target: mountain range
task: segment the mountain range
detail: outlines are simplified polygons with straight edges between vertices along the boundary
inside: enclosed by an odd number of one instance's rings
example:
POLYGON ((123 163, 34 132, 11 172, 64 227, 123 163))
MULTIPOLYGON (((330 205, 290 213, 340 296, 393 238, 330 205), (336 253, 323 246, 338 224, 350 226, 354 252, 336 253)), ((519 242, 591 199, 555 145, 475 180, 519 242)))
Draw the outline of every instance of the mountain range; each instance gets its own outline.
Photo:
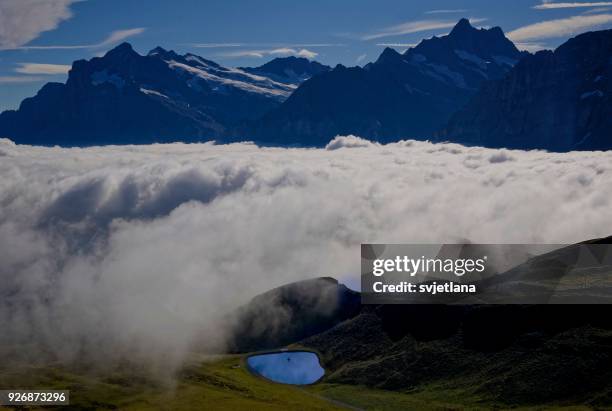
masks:
POLYGON ((25 99, 17 110, 9 110, 0 114, 0 136, 28 144, 76 146, 184 141, 191 142, 214 140, 227 142, 249 140, 271 145, 323 146, 336 135, 353 134, 383 143, 409 138, 456 142, 467 145, 562 151, 612 148, 609 132, 612 113, 610 99, 612 68, 612 30, 586 33, 569 40, 554 51, 542 51, 533 55, 518 50, 499 27, 477 29, 466 19, 461 19, 448 35, 427 39, 402 54, 387 47, 375 61, 362 67, 328 66, 303 58, 292 57, 278 58, 258 67, 229 68, 190 53, 182 55, 157 47, 144 56, 135 52, 129 44, 123 43, 103 56, 74 62, 66 83, 48 83, 33 97, 25 99))
POLYGON ((207 141, 225 136, 230 128, 245 120, 254 119, 281 104, 295 89, 300 82, 314 74, 325 70, 326 66, 303 59, 278 59, 258 68, 246 69, 228 68, 193 54, 182 55, 157 47, 144 56, 136 53, 128 43, 123 43, 101 57, 73 62, 66 84, 48 83, 33 97, 24 100, 17 111, 5 111, 0 116, 0 135, 9 137, 20 143, 50 145, 83 146, 101 144, 130 144, 181 141, 207 141), (270 76, 262 75, 263 71, 271 71, 270 76))
POLYGON ((295 91, 284 104, 274 109, 255 122, 247 130, 255 140, 278 143, 317 146, 323 145, 336 135, 354 134, 369 139, 385 142, 406 138, 422 139, 429 136, 444 125, 452 113, 464 105, 484 81, 501 78, 524 56, 504 34, 500 28, 478 29, 472 27, 467 19, 461 19, 448 35, 424 40, 418 45, 402 54, 390 48, 386 48, 375 62, 362 67, 346 67, 338 65, 333 70, 314 77, 295 91))

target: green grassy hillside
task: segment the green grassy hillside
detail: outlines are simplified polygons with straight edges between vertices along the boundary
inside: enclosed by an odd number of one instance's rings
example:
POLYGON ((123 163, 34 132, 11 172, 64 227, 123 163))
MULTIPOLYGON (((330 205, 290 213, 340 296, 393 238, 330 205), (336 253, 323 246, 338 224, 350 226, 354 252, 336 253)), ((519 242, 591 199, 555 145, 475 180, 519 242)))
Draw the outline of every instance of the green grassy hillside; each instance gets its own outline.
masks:
POLYGON ((0 377, 0 386, 6 389, 13 388, 28 388, 69 389, 71 406, 62 409, 86 410, 103 409, 140 410, 285 410, 291 409, 310 410, 336 410, 342 408, 297 387, 272 383, 252 375, 246 370, 241 356, 228 356, 196 363, 187 366, 178 373, 176 380, 164 382, 151 379, 142 373, 128 368, 108 373, 95 375, 51 367, 29 368, 14 372, 4 371, 0 377))
MULTIPOLYGON (((183 368, 173 380, 164 382, 148 377, 142 372, 129 367, 101 374, 94 374, 48 366, 24 368, 17 372, 1 371, 0 384, 3 388, 41 388, 70 390, 71 405, 62 409, 83 410, 107 410, 111 409, 132 410, 323 410, 357 409, 378 410, 484 410, 510 408, 506 405, 495 402, 492 396, 470 388, 453 386, 453 381, 422 386, 418 389, 393 391, 357 385, 332 383, 327 381, 307 387, 290 386, 271 382, 253 375, 245 368, 243 356, 224 356, 213 358, 199 358, 183 368)), ((560 403, 551 403, 534 407, 511 407, 520 410, 562 409, 569 410, 607 409, 602 407, 576 406, 560 403)))

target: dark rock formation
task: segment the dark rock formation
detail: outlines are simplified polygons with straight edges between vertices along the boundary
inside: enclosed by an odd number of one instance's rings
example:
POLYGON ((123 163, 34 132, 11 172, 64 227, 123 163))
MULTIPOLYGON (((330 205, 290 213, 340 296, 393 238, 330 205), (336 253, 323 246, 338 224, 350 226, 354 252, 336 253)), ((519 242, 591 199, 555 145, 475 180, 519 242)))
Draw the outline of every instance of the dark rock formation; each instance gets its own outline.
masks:
POLYGON ((525 149, 543 149, 555 151, 610 149, 612 145, 612 65, 612 30, 584 33, 569 40, 554 51, 542 51, 524 59, 503 79, 485 84, 466 106, 454 114, 446 126, 437 136, 437 140, 448 140, 464 144, 525 149))
POLYGON ((283 83, 300 84, 306 80, 318 74, 329 71, 331 68, 318 62, 309 60, 303 57, 290 56, 286 57, 276 58, 258 67, 246 67, 240 69, 252 74, 264 76, 283 83))
POLYGON ((227 129, 244 120, 257 118, 281 103, 296 88, 294 84, 278 82, 266 77, 256 76, 238 69, 229 69, 192 54, 182 55, 157 47, 144 57, 136 53, 128 43, 122 43, 102 57, 74 62, 66 84, 50 83, 44 86, 35 97, 25 99, 17 111, 7 111, 0 114, 0 136, 10 138, 18 143, 48 145, 83 146, 99 144, 121 144, 184 141, 189 142, 216 139, 224 135, 227 129))

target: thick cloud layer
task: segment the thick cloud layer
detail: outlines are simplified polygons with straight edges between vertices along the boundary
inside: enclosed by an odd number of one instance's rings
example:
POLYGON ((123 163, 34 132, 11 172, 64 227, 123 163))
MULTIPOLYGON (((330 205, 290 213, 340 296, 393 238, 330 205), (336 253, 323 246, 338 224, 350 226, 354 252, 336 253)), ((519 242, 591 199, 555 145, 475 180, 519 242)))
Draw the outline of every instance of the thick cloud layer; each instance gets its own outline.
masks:
POLYGON ((471 241, 485 243, 568 243, 612 234, 612 153, 588 152, 561 154, 496 150, 410 141, 380 146, 351 136, 337 138, 324 149, 260 148, 251 144, 216 145, 210 144, 188 145, 183 144, 72 149, 19 146, 0 139, 0 323, 2 348, 22 343, 67 361, 94 354, 103 359, 125 356, 155 360, 164 365, 178 360, 197 337, 209 348, 222 348, 224 333, 223 314, 258 293, 293 280, 329 275, 356 285, 359 271, 359 244, 363 242, 407 243, 471 241))

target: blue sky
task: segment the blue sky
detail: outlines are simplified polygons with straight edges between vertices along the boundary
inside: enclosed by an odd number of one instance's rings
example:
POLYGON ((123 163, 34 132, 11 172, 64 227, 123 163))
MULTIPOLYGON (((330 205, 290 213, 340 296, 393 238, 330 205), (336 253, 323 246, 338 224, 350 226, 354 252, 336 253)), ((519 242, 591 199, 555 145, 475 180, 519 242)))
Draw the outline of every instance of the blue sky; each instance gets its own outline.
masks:
POLYGON ((228 66, 259 65, 275 57, 294 54, 312 58, 327 64, 362 65, 375 59, 386 45, 391 45, 401 51, 425 38, 446 33, 460 17, 469 17, 475 26, 500 26, 519 46, 533 51, 540 48, 553 48, 577 33, 612 27, 612 2, 604 1, 580 2, 558 2, 535 0, 477 0, 465 1, 435 0, 312 0, 305 2, 278 0, 259 1, 247 0, 198 1, 194 0, 30 0, 0 0, 0 110, 16 108, 23 98, 33 95, 47 81, 65 81, 67 68, 75 60, 100 55, 122 41, 130 41, 138 52, 144 53, 158 45, 181 52, 193 52, 228 66))

